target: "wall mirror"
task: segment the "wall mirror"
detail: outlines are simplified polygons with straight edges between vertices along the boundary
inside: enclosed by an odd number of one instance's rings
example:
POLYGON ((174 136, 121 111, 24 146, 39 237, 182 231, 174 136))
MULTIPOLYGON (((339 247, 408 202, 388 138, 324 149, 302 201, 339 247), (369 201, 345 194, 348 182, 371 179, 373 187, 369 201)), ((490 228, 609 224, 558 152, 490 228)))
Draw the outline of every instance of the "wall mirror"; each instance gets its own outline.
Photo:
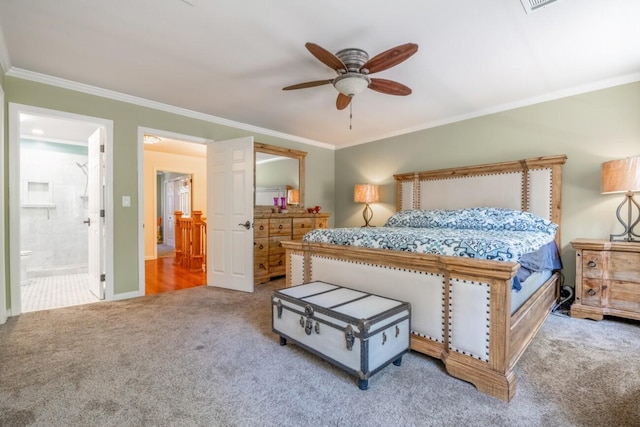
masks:
POLYGON ((299 207, 304 207, 304 199, 305 159, 307 152, 260 143, 254 143, 254 160, 255 170, 254 176, 255 182, 254 203, 255 207, 274 206, 273 197, 279 197, 289 198, 288 190, 297 190, 297 201, 289 199, 287 204, 299 207))

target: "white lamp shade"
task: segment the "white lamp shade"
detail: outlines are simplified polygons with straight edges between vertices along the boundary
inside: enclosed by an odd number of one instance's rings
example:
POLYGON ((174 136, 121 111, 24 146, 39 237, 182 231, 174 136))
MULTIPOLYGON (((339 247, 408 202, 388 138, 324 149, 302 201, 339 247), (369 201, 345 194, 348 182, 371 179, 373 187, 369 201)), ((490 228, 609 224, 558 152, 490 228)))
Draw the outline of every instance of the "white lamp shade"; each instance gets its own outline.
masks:
POLYGON ((601 179, 601 193, 613 193, 640 192, 640 156, 622 159, 606 162, 602 164, 601 179))

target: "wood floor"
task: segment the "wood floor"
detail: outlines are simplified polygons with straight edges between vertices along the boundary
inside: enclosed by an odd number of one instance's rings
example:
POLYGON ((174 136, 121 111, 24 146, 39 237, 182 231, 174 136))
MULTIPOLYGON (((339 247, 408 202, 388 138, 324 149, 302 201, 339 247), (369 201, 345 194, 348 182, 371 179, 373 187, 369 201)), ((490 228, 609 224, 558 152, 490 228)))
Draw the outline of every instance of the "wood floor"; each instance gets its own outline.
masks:
POLYGON ((156 294, 171 291, 206 285, 206 273, 202 272, 193 272, 178 266, 173 265, 174 257, 168 258, 161 258, 145 261, 145 287, 146 295, 156 294))

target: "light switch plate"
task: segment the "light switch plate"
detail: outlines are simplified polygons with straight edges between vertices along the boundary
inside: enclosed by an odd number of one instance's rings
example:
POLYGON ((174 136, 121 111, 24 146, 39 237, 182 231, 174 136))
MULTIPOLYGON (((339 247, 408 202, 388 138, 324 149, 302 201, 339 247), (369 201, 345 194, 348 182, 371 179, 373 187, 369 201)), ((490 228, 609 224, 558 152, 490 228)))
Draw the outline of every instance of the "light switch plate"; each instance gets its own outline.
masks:
POLYGON ((122 196, 122 206, 125 207, 130 207, 131 205, 131 197, 129 196, 122 196))

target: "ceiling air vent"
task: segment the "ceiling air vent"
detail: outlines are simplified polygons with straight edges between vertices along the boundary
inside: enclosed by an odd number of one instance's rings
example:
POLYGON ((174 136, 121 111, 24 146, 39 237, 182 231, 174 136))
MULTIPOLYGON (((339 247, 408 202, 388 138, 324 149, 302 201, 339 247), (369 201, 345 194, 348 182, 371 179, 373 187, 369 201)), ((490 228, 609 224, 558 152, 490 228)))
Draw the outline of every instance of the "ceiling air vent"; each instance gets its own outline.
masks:
POLYGON ((546 6, 556 1, 557 0, 520 0, 524 8, 526 13, 528 14, 546 6))

